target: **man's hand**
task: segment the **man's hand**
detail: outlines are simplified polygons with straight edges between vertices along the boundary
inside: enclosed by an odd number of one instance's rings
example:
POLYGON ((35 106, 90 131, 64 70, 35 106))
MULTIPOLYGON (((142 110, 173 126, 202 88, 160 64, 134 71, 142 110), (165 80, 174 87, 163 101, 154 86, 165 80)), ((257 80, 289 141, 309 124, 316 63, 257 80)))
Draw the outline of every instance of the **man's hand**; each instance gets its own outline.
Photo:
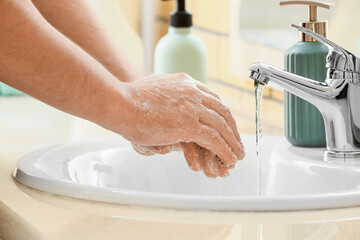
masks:
POLYGON ((161 146, 145 146, 132 143, 134 150, 143 155, 148 156, 159 154, 166 154, 173 151, 183 151, 185 157, 188 165, 192 170, 197 171, 203 171, 205 175, 211 178, 222 177, 227 177, 229 174, 229 170, 235 167, 235 164, 223 164, 220 159, 208 150, 201 147, 195 143, 183 143, 171 145, 161 146))
POLYGON ((143 154, 166 153, 175 149, 179 149, 179 145, 173 145, 180 143, 190 168, 197 171, 203 170, 206 175, 210 177, 224 176, 228 175, 228 170, 234 167, 236 160, 244 158, 244 152, 239 135, 236 128, 236 123, 227 107, 223 105, 216 94, 206 86, 194 80, 186 74, 163 74, 159 75, 154 75, 129 84, 132 88, 131 98, 133 102, 134 112, 133 132, 128 134, 128 139, 134 143, 134 149, 143 154))

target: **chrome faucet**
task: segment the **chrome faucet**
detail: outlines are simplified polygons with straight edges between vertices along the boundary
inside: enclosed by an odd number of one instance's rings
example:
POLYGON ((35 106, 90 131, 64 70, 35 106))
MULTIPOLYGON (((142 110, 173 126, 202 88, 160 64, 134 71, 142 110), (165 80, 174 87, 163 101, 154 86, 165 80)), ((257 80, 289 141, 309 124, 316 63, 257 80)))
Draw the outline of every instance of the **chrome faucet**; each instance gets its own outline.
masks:
POLYGON ((324 161, 335 162, 360 163, 360 59, 351 53, 326 38, 303 27, 292 25, 300 31, 312 37, 327 47, 329 51, 326 59, 327 77, 324 83, 316 81, 293 74, 262 63, 254 63, 248 68, 251 72, 250 77, 259 84, 265 85, 270 81, 274 82, 292 93, 314 105, 321 113, 323 117, 325 125, 327 148, 324 153, 324 161))

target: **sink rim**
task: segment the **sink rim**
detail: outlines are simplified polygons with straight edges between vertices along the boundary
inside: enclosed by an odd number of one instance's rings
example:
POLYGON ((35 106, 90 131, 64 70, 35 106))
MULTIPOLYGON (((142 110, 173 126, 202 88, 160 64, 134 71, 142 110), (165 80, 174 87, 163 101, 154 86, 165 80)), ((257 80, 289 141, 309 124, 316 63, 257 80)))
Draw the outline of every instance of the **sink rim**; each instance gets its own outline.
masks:
POLYGON ((35 160, 45 152, 63 145, 57 144, 28 153, 19 160, 13 175, 16 180, 25 185, 47 192, 62 196, 73 197, 85 200, 96 201, 112 203, 159 207, 166 208, 185 209, 233 211, 284 211, 313 210, 334 208, 359 206, 360 205, 356 198, 360 198, 360 191, 347 191, 335 193, 307 194, 303 194, 300 196, 273 195, 257 196, 236 196, 196 195, 182 194, 176 193, 146 192, 137 190, 121 189, 106 187, 101 188, 93 186, 85 185, 73 182, 57 181, 54 180, 44 174, 40 177, 34 174, 25 172, 20 169, 21 165, 25 162, 28 164, 32 163, 29 159, 35 160), (318 204, 312 203, 313 207, 305 207, 290 205, 288 204, 295 200, 305 203, 316 200, 318 204), (108 200, 103 198, 104 195, 113 195, 115 200, 108 200), (340 206, 337 202, 339 198, 347 203, 340 206), (247 208, 238 204, 242 202, 247 202, 247 208), (64 192, 57 190, 65 187, 70 187, 64 192), (277 207, 270 203, 278 201, 277 207), (86 186, 86 190, 79 191, 86 186), (129 196, 136 199, 128 199, 129 196), (84 196, 84 191, 87 196, 84 196))
MULTIPOLYGON (((320 194, 303 194, 301 197, 297 196, 276 195, 246 196, 237 196, 235 195, 231 196, 227 195, 223 196, 211 195, 196 195, 196 198, 203 200, 208 200, 208 198, 215 200, 224 200, 222 199, 230 200, 234 200, 239 198, 248 200, 251 199, 255 201, 265 201, 273 199, 279 200, 300 199, 308 200, 310 198, 316 198, 333 197, 333 194, 329 193, 324 193, 320 194)), ((36 181, 38 179, 45 180, 52 182, 52 184, 58 184, 58 181, 54 180, 49 177, 37 177, 31 174, 26 173, 17 167, 16 167, 13 174, 14 179, 26 186, 27 186, 25 178, 31 178, 36 181)), ((112 187, 101 187, 105 190, 104 192, 110 191, 116 193, 122 193, 126 194, 131 193, 140 196, 145 196, 154 195, 154 193, 145 192, 137 190, 122 189, 122 190, 112 187)), ((176 198, 180 197, 187 200, 191 200, 194 196, 187 194, 155 192, 156 196, 164 198, 176 198)), ((90 186, 73 182, 64 181, 60 181, 60 184, 69 184, 75 187, 84 187, 96 189, 100 192, 100 188, 95 186, 90 186)), ((338 192, 344 195, 351 196, 356 195, 360 195, 360 191, 351 191, 345 192, 338 192)), ((55 193, 57 195, 64 195, 55 193)), ((44 189, 48 189, 45 186, 44 189)), ((84 198, 80 199, 88 200, 84 198)), ((360 207, 360 203, 358 206, 360 207)))

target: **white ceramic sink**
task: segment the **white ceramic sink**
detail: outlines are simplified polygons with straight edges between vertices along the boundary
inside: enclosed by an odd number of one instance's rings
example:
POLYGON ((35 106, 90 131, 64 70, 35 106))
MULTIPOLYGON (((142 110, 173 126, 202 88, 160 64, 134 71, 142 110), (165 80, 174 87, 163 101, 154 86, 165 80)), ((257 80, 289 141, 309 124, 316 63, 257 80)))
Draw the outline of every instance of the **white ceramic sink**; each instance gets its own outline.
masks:
POLYGON ((19 160, 13 176, 20 182, 30 187, 51 193, 82 199, 124 204, 189 209, 266 211, 320 209, 360 205, 360 167, 354 167, 330 164, 322 161, 323 149, 296 148, 292 146, 282 137, 276 137, 264 136, 262 144, 261 196, 257 195, 257 177, 254 136, 242 136, 247 154, 245 159, 238 163, 231 172, 229 177, 224 179, 209 179, 200 172, 194 172, 188 168, 182 153, 176 152, 165 155, 157 155, 149 157, 141 156, 128 147, 121 147, 120 141, 114 140, 71 143, 47 147, 27 154, 19 160))

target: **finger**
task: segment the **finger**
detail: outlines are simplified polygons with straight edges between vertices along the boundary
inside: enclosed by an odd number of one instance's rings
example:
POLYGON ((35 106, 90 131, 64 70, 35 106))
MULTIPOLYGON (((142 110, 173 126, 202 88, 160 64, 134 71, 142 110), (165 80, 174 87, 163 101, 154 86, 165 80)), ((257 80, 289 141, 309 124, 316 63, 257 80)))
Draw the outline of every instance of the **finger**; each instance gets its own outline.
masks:
POLYGON ((204 124, 200 124, 200 127, 198 127, 196 137, 194 140, 198 145, 208 150, 209 150, 220 158, 224 163, 233 164, 237 161, 237 157, 233 154, 231 149, 226 142, 221 136, 218 132, 218 131, 204 124))
POLYGON ((204 164, 203 171, 205 175, 211 178, 215 178, 218 176, 219 172, 219 166, 220 166, 216 156, 213 153, 206 149, 204 149, 204 156, 203 160, 204 164))
POLYGON ((183 149, 184 155, 189 167, 193 170, 195 171, 199 171, 202 170, 203 166, 202 159, 202 150, 197 144, 193 143, 186 143, 182 142, 181 145, 183 149))
POLYGON ((194 79, 189 75, 185 73, 181 72, 177 73, 175 73, 172 75, 181 78, 186 79, 192 82, 194 82, 196 87, 202 91, 208 94, 212 95, 217 98, 220 99, 220 97, 211 89, 203 83, 199 81, 194 79))
POLYGON ((224 118, 214 111, 210 109, 204 108, 204 110, 200 112, 199 118, 200 122, 201 122, 214 129, 217 129, 221 136, 231 148, 234 154, 239 158, 242 156, 243 152, 243 148, 239 142, 236 138, 231 128, 227 123, 224 118))
POLYGON ((222 177, 228 177, 229 175, 229 170, 233 168, 234 168, 235 164, 225 164, 220 160, 218 156, 216 156, 219 166, 219 176, 222 177))
POLYGON ((237 130, 237 128, 236 123, 229 109, 223 104, 222 104, 220 100, 211 95, 207 94, 206 93, 204 97, 202 100, 202 104, 206 107, 213 110, 223 117, 231 128, 235 136, 240 143, 242 145, 240 136, 237 130))
POLYGON ((206 93, 211 95, 220 100, 220 98, 218 94, 210 88, 203 83, 198 81, 196 83, 197 88, 206 93))
POLYGON ((173 147, 172 151, 182 151, 183 149, 181 145, 181 143, 177 143, 172 145, 173 147))
POLYGON ((146 146, 141 145, 133 143, 132 142, 132 146, 134 150, 138 153, 142 155, 149 156, 156 154, 155 152, 150 149, 146 146))
POLYGON ((166 154, 173 151, 173 145, 167 145, 163 146, 156 146, 150 147, 155 153, 160 154, 166 154))
POLYGON ((235 163, 228 164, 223 162, 224 161, 220 161, 222 160, 218 158, 219 161, 221 165, 228 169, 231 169, 235 168, 235 163))
POLYGON ((206 107, 215 111, 225 119, 226 121, 231 127, 238 140, 240 140, 240 136, 239 135, 236 127, 236 123, 230 111, 220 100, 213 96, 208 94, 205 94, 202 100, 202 104, 206 107))
POLYGON ((229 176, 229 168, 224 165, 219 164, 219 177, 225 178, 229 176))
POLYGON ((229 168, 223 167, 225 166, 220 166, 219 168, 219 172, 218 176, 224 178, 228 177, 229 175, 229 168))

